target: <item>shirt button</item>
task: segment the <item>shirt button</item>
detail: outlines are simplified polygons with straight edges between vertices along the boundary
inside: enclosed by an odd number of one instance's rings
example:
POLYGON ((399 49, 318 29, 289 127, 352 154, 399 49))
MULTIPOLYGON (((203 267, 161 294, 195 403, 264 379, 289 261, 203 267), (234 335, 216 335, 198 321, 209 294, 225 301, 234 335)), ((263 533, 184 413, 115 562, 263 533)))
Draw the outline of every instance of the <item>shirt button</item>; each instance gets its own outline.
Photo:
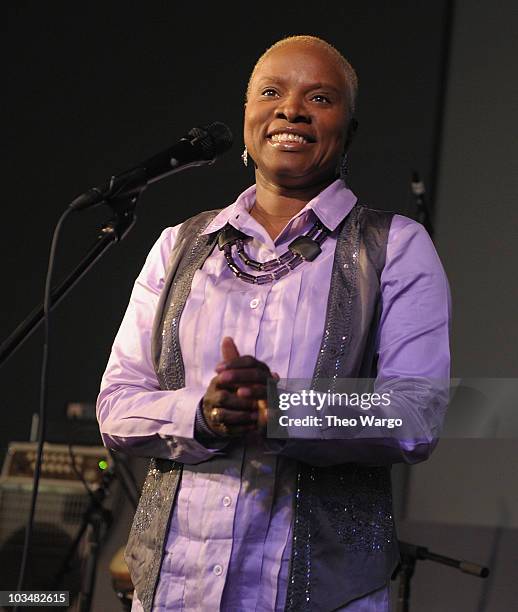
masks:
POLYGON ((250 301, 250 308, 255 309, 259 305, 260 301, 258 298, 255 298, 250 301))
POLYGON ((220 576, 223 572, 223 568, 220 564, 216 564, 213 568, 213 572, 216 576, 220 576))
POLYGON ((227 507, 231 505, 231 498, 229 496, 225 496, 222 501, 224 506, 227 507))

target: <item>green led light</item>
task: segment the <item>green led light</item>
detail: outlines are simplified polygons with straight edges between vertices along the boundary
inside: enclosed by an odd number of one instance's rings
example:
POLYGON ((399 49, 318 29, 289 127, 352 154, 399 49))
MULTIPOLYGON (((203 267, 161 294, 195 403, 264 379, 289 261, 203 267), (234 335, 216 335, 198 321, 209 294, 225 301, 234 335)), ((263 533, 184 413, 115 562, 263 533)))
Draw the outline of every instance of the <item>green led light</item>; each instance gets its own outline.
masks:
POLYGON ((103 460, 100 460, 98 463, 98 465, 101 470, 105 470, 108 468, 108 464, 107 461, 103 460))

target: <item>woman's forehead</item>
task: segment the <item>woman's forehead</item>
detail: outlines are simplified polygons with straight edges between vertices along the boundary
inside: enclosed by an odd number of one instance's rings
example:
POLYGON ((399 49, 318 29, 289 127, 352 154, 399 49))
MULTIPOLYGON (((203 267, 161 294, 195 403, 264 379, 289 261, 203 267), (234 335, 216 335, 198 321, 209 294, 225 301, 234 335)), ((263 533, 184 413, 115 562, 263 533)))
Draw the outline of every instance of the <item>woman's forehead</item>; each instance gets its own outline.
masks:
POLYGON ((313 79, 329 82, 340 88, 346 85, 346 75, 340 63, 329 50, 322 46, 314 44, 302 44, 298 42, 294 42, 273 49, 260 59, 252 74, 251 82, 258 82, 264 79, 274 79, 281 80, 295 76, 311 75, 313 79))

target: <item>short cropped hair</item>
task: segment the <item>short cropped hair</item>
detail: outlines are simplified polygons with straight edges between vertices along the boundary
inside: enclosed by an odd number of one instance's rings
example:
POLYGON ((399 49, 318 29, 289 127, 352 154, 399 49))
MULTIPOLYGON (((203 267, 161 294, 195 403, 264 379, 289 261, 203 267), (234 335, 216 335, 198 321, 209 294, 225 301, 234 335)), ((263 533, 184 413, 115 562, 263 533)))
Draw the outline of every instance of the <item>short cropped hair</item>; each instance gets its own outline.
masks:
POLYGON ((294 42, 300 43, 307 46, 319 46, 327 50, 331 55, 336 60, 343 70, 346 78, 349 108, 352 115, 355 111, 358 88, 358 79, 355 70, 339 51, 332 45, 326 41, 318 37, 310 35, 297 35, 283 38, 272 45, 261 55, 255 64, 249 79, 247 87, 245 100, 247 100, 249 94, 250 86, 258 66, 272 51, 294 42))

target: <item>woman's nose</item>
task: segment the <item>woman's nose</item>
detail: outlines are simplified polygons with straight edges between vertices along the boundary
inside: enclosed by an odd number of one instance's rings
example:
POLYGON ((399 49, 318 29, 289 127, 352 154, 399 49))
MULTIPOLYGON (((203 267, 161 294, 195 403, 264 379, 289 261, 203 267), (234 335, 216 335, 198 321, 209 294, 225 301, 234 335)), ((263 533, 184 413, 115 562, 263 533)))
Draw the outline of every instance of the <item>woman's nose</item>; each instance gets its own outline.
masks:
POLYGON ((302 122, 310 123, 310 116, 305 105, 304 101, 297 96, 288 96, 281 99, 276 110, 276 117, 284 119, 291 123, 302 122))

